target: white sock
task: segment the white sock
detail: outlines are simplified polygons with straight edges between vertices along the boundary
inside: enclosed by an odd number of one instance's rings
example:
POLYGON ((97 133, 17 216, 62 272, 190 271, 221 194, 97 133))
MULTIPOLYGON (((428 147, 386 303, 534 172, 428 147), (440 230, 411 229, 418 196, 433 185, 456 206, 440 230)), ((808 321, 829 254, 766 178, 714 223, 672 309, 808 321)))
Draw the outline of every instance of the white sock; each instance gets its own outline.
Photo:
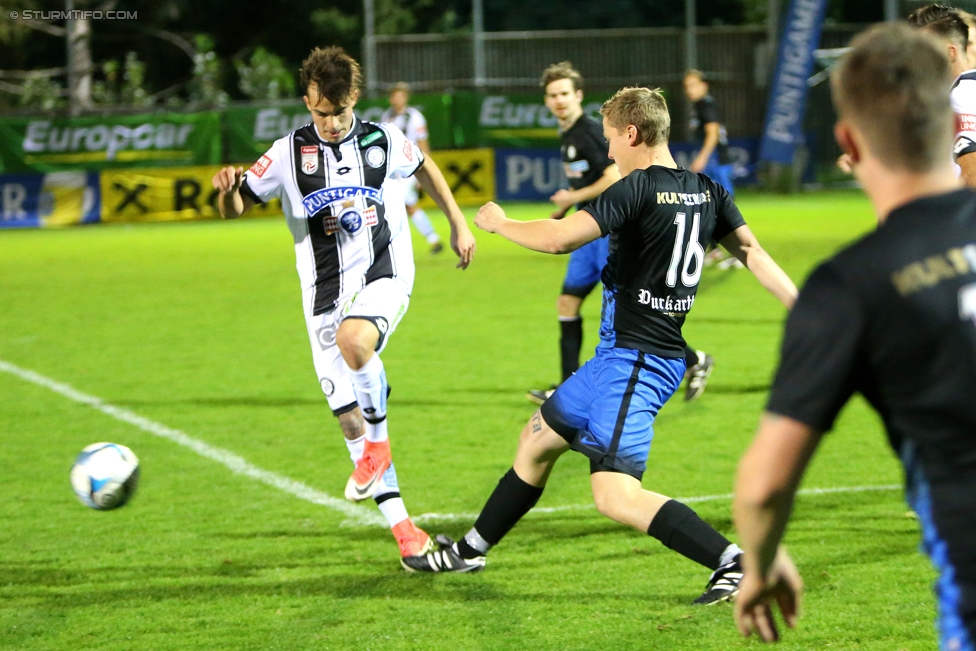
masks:
POLYGON ((365 422, 365 433, 368 441, 376 443, 388 440, 386 413, 387 384, 385 374, 384 366, 378 355, 374 354, 361 369, 357 370, 350 369, 350 375, 357 401, 363 414, 365 422))
POLYGON ((719 563, 720 567, 732 562, 736 556, 743 551, 734 543, 728 546, 720 558, 719 563))
POLYGON ((362 457, 364 452, 366 436, 364 435, 352 440, 348 439, 344 439, 352 461, 354 465, 357 464, 362 457))
POLYGON ((411 217, 412 222, 417 229, 426 239, 431 244, 441 241, 440 238, 434 229, 430 220, 425 211, 421 209, 417 209, 411 217))
POLYGON ((409 517, 402 498, 398 496, 387 499, 378 504, 379 509, 387 521, 391 529, 402 522, 408 519, 409 517))

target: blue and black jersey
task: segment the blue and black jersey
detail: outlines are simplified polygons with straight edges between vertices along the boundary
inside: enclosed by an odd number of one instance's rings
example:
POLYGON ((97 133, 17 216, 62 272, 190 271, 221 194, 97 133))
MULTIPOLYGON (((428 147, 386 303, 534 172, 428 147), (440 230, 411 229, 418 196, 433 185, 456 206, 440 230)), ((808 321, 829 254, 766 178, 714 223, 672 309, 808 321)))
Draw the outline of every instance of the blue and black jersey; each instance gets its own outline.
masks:
POLYGON ((823 432, 832 429, 837 414, 855 392, 860 392, 881 415, 890 443, 905 465, 908 499, 923 525, 925 547, 941 575, 938 585, 942 649, 972 649, 976 638, 976 417, 976 191, 962 190, 912 201, 892 211, 880 227, 820 266, 809 278, 788 318, 779 366, 767 408, 823 432))
POLYGON ((652 166, 644 170, 636 170, 609 188, 585 208, 598 223, 604 235, 610 234, 608 262, 603 272, 604 297, 600 345, 632 349, 663 357, 685 357, 685 343, 680 330, 694 302, 707 245, 724 237, 746 223, 725 189, 704 175, 660 166, 652 166))

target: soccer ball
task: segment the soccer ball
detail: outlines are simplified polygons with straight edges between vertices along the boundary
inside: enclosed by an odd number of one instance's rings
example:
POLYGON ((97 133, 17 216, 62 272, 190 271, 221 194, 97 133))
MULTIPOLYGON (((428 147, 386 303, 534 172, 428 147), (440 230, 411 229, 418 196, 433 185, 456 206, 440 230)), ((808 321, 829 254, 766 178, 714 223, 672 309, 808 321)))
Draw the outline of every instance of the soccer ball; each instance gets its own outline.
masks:
POLYGON ((79 499, 84 505, 97 510, 111 510, 122 506, 130 500, 135 491, 139 476, 139 461, 135 454, 126 446, 107 442, 101 442, 86 446, 76 459, 70 473, 71 483, 79 499))

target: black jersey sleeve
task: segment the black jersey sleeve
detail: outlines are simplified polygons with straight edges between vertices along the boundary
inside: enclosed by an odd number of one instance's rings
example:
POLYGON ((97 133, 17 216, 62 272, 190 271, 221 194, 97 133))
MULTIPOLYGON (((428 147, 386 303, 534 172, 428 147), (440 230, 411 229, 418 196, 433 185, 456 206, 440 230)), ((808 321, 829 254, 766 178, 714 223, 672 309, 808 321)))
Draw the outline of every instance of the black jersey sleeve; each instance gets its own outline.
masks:
POLYGON ((696 111, 701 125, 705 125, 711 123, 720 123, 719 113, 714 100, 704 99, 699 101, 696 107, 696 111))
POLYGON ((710 185, 716 208, 716 222, 712 238, 716 243, 746 223, 741 213, 728 192, 724 187, 717 183, 712 182, 710 185))
POLYGON ((857 361, 865 326, 864 309, 855 293, 846 285, 838 272, 828 262, 818 268, 806 282, 787 320, 780 361, 767 406, 768 411, 788 417, 810 426, 819 431, 827 431, 831 429, 838 414, 857 388, 856 375, 857 361))
POLYGON ((603 136, 602 131, 593 131, 589 133, 586 157, 590 165, 590 169, 601 175, 606 168, 614 163, 609 157, 608 146, 603 136))
POLYGON ((596 221, 600 227, 603 236, 615 231, 639 214, 641 201, 644 195, 643 188, 643 174, 633 173, 616 182, 590 203, 586 205, 585 209, 596 221))

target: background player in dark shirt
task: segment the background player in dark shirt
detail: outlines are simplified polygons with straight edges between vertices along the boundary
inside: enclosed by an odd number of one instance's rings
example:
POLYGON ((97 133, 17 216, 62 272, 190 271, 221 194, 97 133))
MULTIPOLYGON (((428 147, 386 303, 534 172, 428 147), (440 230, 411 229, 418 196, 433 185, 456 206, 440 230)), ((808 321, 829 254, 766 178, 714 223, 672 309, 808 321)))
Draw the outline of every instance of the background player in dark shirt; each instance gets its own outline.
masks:
POLYGON ((695 300, 706 245, 715 238, 748 266, 762 284, 788 307, 797 293, 793 283, 761 248, 726 191, 708 177, 677 168, 667 144, 671 121, 662 93, 644 88, 624 88, 603 105, 603 126, 610 154, 624 176, 590 205, 564 219, 521 222, 506 219, 501 208, 490 202, 478 212, 475 225, 535 251, 565 253, 603 236, 610 235, 610 255, 603 273, 604 297, 600 344, 595 357, 561 385, 523 429, 515 462, 496 487, 472 529, 457 544, 440 536, 441 550, 408 561, 408 566, 421 571, 474 571, 486 565, 486 553, 536 504, 558 457, 571 448, 585 454, 591 460, 591 483, 596 506, 605 516, 655 537, 668 547, 714 571, 708 587, 695 603, 710 603, 733 596, 739 579, 738 548, 696 515, 687 505, 641 488, 656 413, 679 386, 685 369, 682 323, 695 300))
POLYGON ((937 586, 942 650, 972 651, 976 633, 976 281, 976 193, 960 188, 951 163, 953 116, 945 89, 951 78, 945 50, 931 37, 901 24, 885 24, 860 35, 834 73, 831 86, 839 117, 835 130, 837 141, 853 163, 853 172, 876 209, 879 227, 823 264, 811 275, 787 321, 780 365, 758 434, 740 464, 734 504, 735 521, 746 551, 745 574, 736 605, 737 624, 744 635, 756 630, 765 641, 779 637, 770 612, 774 598, 790 626, 795 623, 801 584, 796 568, 778 544, 784 533, 796 488, 824 433, 832 428, 836 416, 854 392, 861 392, 882 417, 891 444, 905 466, 907 499, 921 521, 925 546, 940 574, 937 586))
POLYGON ((685 93, 691 104, 689 119, 689 129, 691 138, 696 142, 701 143, 701 148, 698 154, 688 167, 691 171, 705 174, 724 187, 729 194, 735 196, 732 180, 732 161, 729 155, 727 134, 714 99, 708 94, 709 88, 701 71, 691 70, 685 74, 683 82, 685 93))
MULTIPOLYGON (((558 208, 551 216, 561 220, 573 206, 581 208, 621 178, 617 167, 609 157, 601 123, 582 112, 583 79, 568 60, 548 67, 543 73, 540 84, 544 90, 545 105, 558 120, 564 168, 571 190, 560 189, 550 199, 558 208)), ((601 237, 571 252, 561 293, 557 300, 557 310, 560 327, 561 382, 569 378, 579 367, 583 336, 581 309, 584 300, 598 284, 608 256, 608 237, 601 237)), ((695 400, 701 395, 714 366, 713 359, 705 352, 686 347, 688 385, 685 400, 695 400)), ((530 390, 527 397, 537 404, 543 404, 555 389, 555 384, 548 389, 530 390)))

